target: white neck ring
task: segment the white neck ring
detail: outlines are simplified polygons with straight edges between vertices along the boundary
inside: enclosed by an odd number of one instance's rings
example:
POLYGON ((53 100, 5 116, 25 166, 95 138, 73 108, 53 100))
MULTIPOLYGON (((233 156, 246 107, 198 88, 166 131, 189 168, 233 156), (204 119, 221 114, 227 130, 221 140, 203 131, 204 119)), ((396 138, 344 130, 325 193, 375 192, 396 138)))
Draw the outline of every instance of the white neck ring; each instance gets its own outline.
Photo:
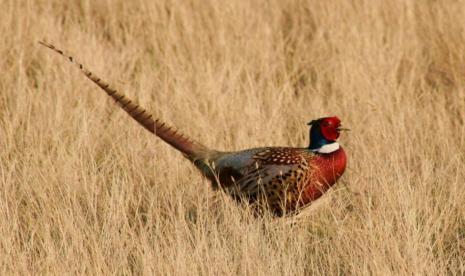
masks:
POLYGON ((319 148, 311 150, 314 152, 316 152, 326 154, 331 153, 337 151, 340 147, 339 143, 336 142, 329 144, 327 144, 319 148))

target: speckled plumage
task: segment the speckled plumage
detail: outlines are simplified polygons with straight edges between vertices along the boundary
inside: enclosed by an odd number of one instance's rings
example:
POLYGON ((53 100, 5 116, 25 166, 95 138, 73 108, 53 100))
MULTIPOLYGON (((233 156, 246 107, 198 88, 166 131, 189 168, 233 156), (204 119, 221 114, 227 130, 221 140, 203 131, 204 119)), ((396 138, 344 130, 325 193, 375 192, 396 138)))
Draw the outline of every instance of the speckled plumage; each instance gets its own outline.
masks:
MULTIPOLYGON (((329 143, 333 143, 339 135, 337 126, 319 131, 316 127, 311 129, 311 134, 314 138, 312 144, 307 148, 269 147, 252 149, 235 152, 222 152, 211 149, 181 134, 150 115, 147 111, 114 89, 72 58, 48 43, 39 42, 43 45, 53 50, 66 58, 73 63, 92 81, 102 89, 122 107, 128 114, 145 128, 184 154, 217 188, 221 188, 235 199, 241 201, 245 200, 260 210, 267 208, 277 215, 296 211, 318 198, 335 183, 345 170, 346 164, 346 156, 344 150, 340 148, 330 153, 321 153, 317 151, 320 146, 329 143)), ((340 124, 338 117, 330 117, 326 123, 332 125, 332 120, 340 124)), ((309 124, 313 124, 319 121, 313 121, 309 124)))
POLYGON ((236 199, 242 200, 246 199, 249 203, 269 208, 276 214, 281 215, 285 212, 292 212, 297 210, 320 197, 323 193, 331 187, 344 172, 346 163, 346 156, 342 148, 333 153, 324 155, 312 152, 306 148, 268 147, 229 153, 222 153, 209 160, 201 161, 213 164, 215 175, 211 175, 208 171, 204 171, 205 175, 236 199))

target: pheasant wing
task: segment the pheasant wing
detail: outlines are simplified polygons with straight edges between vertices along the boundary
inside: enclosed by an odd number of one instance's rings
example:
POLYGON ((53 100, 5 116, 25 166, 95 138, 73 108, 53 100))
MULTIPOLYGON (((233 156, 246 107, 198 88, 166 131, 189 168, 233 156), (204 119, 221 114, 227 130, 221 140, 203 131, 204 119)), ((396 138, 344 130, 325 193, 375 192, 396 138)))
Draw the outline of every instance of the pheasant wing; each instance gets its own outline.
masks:
POLYGON ((223 185, 226 191, 237 198, 241 197, 245 197, 252 201, 257 201, 260 197, 265 196, 267 201, 271 204, 282 201, 283 197, 292 198, 298 197, 299 189, 306 181, 310 171, 307 159, 307 153, 301 149, 289 148, 269 148, 255 153, 252 157, 253 162, 244 167, 238 168, 237 179, 233 177, 232 182, 228 185, 223 185))

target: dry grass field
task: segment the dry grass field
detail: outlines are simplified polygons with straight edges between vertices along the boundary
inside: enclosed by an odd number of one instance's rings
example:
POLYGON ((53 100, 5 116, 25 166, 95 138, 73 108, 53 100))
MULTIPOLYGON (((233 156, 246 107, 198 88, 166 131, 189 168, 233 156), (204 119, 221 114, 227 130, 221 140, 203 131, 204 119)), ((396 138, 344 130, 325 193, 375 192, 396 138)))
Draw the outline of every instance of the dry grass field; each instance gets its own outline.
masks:
POLYGON ((0 274, 52 274, 259 275, 465 275, 465 1, 344 1, 288 1, 140 0, 90 1, 0 0, 0 274), (183 156, 139 126, 66 60, 36 43, 41 39, 55 44, 166 122, 208 146, 221 150, 236 150, 260 146, 307 146, 310 119, 337 114, 352 131, 342 135, 341 143, 350 157, 347 172, 333 189, 297 217, 275 219, 269 216, 257 218, 221 192, 215 191, 183 156))

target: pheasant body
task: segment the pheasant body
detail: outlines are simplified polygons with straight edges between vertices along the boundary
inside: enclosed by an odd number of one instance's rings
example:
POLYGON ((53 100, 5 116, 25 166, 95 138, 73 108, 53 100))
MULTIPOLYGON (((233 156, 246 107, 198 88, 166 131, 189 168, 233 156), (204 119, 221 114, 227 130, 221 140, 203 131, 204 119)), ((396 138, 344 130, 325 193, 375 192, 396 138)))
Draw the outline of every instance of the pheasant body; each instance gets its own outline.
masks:
POLYGON ((272 147, 257 148, 234 152, 222 152, 211 149, 189 138, 154 118, 144 109, 113 88, 72 58, 48 43, 39 42, 63 56, 73 63, 92 81, 108 94, 124 110, 135 120, 145 128, 181 152, 213 183, 214 187, 220 188, 237 200, 241 201, 245 200, 257 207, 270 209, 274 214, 279 215, 296 211, 320 197, 333 185, 344 172, 346 165, 346 154, 336 141, 341 130, 340 121, 337 117, 326 117, 310 122, 310 144, 308 148, 272 147))
POLYGON ((331 187, 344 172, 346 165, 346 156, 342 147, 332 153, 324 155, 312 152, 306 148, 267 147, 229 153, 222 153, 216 159, 209 161, 214 169, 215 175, 205 170, 204 174, 214 183, 219 186, 234 198, 238 200, 246 199, 249 203, 254 204, 264 205, 276 214, 295 211, 315 200, 331 187))

